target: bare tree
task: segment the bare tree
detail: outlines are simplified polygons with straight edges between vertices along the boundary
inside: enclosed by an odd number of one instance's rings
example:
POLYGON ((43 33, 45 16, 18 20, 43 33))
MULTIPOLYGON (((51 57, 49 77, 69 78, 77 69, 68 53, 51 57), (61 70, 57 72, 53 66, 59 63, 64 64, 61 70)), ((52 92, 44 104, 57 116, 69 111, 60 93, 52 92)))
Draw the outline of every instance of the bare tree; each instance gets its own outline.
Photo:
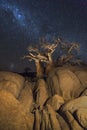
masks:
POLYGON ((39 49, 31 46, 29 47, 28 48, 28 52, 30 53, 22 58, 28 58, 30 62, 31 61, 34 60, 35 62, 37 75, 36 76, 40 78, 41 77, 43 77, 44 69, 41 63, 42 62, 48 62, 48 61, 47 57, 42 54, 39 50, 39 49))
POLYGON ((77 43, 62 43, 61 46, 62 44, 61 48, 62 46, 62 50, 64 50, 69 54, 73 53, 76 49, 77 53, 79 50, 79 44, 77 43))
POLYGON ((65 54, 62 54, 58 60, 59 64, 63 64, 62 65, 65 63, 70 62, 74 57, 75 59, 75 53, 74 55, 75 49, 77 53, 79 50, 79 45, 76 43, 70 43, 72 44, 68 43, 62 43, 61 46, 61 50, 66 52, 63 53, 65 54))
POLYGON ((75 51, 79 50, 79 45, 77 43, 73 43, 69 44, 64 42, 64 44, 61 39, 58 38, 53 41, 53 43, 51 43, 47 41, 43 38, 41 39, 40 40, 40 45, 37 47, 35 47, 29 46, 28 49, 29 54, 25 56, 24 57, 24 58, 28 58, 30 62, 31 61, 34 60, 36 65, 37 78, 38 77, 43 77, 44 73, 44 67, 45 69, 46 67, 45 72, 47 75, 50 71, 55 65, 54 61, 53 60, 52 56, 57 47, 60 47, 61 51, 63 52, 58 59, 58 64, 61 64, 62 65, 66 63, 71 61, 74 57, 74 51, 77 50, 75 51), (43 66, 44 64, 42 66, 42 63, 45 63, 45 66, 43 66), (40 46, 40 50, 39 48, 40 46))
POLYGON ((54 67, 54 62, 52 56, 54 52, 58 46, 61 42, 62 41, 58 38, 59 39, 55 39, 54 42, 55 43, 51 43, 44 41, 46 42, 42 42, 42 48, 43 48, 45 52, 45 56, 47 57, 48 61, 46 67, 46 74, 48 74, 50 70, 54 67))

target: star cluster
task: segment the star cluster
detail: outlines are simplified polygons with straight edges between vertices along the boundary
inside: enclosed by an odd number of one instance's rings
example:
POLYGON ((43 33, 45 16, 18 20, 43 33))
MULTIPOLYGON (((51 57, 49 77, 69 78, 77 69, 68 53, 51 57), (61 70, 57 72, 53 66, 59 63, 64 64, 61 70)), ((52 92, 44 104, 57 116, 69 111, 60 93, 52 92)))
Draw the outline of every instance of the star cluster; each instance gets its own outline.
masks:
POLYGON ((37 43, 38 39, 43 36, 47 38, 48 39, 50 39, 55 36, 56 37, 62 37, 70 42, 73 41, 79 42, 81 49, 80 54, 83 60, 87 60, 86 58, 87 56, 87 44, 86 46, 87 40, 87 0, 78 0, 80 1, 70 0, 43 0, 14 0, 16 1, 8 0, 0 0, 0 59, 1 63, 0 64, 1 68, 0 69, 7 69, 7 67, 9 71, 9 65, 11 70, 16 71, 23 71, 23 69, 28 66, 26 66, 26 61, 21 61, 19 57, 23 56, 26 51, 27 46, 29 46, 32 42, 37 43))

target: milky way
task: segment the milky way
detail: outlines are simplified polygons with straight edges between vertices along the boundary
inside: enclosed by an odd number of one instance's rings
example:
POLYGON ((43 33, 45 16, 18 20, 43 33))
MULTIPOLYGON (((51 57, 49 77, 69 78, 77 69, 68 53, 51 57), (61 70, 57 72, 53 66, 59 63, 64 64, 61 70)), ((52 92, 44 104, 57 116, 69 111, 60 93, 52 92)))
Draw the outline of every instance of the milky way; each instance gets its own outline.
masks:
POLYGON ((33 19, 35 18, 32 18, 32 14, 29 13, 29 8, 27 12, 26 9, 24 9, 17 5, 19 4, 15 3, 12 3, 12 4, 9 2, 5 3, 7 2, 5 2, 0 5, 1 9, 6 11, 10 13, 12 13, 13 17, 12 21, 14 22, 14 27, 15 25, 15 21, 17 21, 17 23, 18 23, 20 27, 24 28, 28 31, 27 32, 28 37, 29 35, 33 35, 34 37, 38 36, 39 31, 39 27, 36 22, 38 22, 33 19))
POLYGON ((36 44, 39 38, 43 36, 47 38, 47 39, 51 39, 53 36, 57 37, 62 37, 66 40, 72 42, 74 41, 79 42, 80 46, 81 46, 80 55, 83 60, 87 60, 87 0, 82 1, 82 0, 77 1, 75 0, 54 0, 26 0, 0 0, 0 61, 1 61, 0 65, 0 69, 10 70, 17 71, 23 71, 29 64, 25 61, 21 61, 20 58, 22 56, 26 53, 26 47, 33 43, 36 44))

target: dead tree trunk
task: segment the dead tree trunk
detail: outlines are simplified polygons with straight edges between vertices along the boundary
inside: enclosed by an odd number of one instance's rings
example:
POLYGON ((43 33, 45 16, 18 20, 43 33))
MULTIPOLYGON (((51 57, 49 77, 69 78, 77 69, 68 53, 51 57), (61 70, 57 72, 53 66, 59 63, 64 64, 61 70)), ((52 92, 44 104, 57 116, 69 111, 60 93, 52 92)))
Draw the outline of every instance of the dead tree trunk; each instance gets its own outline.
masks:
POLYGON ((45 72, 48 76, 48 74, 54 67, 54 65, 51 53, 49 53, 47 54, 48 58, 48 62, 49 61, 46 65, 46 72, 45 72))
POLYGON ((40 78, 43 77, 44 73, 44 69, 41 63, 41 61, 37 60, 35 60, 36 68, 36 77, 40 78))
POLYGON ((46 66, 45 74, 48 75, 50 71, 54 68, 54 64, 52 63, 48 63, 46 66))

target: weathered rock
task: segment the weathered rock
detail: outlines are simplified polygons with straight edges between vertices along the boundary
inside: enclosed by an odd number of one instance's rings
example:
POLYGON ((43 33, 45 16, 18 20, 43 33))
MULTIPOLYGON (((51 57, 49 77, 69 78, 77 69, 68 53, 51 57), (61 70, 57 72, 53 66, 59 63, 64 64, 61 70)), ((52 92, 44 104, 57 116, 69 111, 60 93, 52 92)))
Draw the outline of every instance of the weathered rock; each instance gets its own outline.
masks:
POLYGON ((81 108, 76 111, 76 116, 79 123, 80 124, 81 124, 84 129, 87 129, 87 108, 81 108))
POLYGON ((54 111, 57 111, 60 107, 63 103, 64 105, 64 99, 60 96, 56 94, 48 100, 46 104, 48 104, 52 107, 54 111))
MULTIPOLYGON (((76 75, 71 71, 67 69, 62 68, 58 70, 57 68, 54 72, 54 76, 52 73, 52 75, 53 76, 48 76, 47 82, 49 87, 49 90, 51 90, 51 95, 57 94, 62 96, 64 99, 64 100, 68 101, 67 100, 73 99, 79 96, 82 91, 83 91, 82 84, 81 85, 80 81, 76 75)), ((51 75, 51 72, 50 74, 48 75, 51 75)))
POLYGON ((47 104, 47 108, 49 115, 50 123, 52 130, 61 130, 61 128, 58 120, 57 119, 56 113, 49 104, 48 106, 47 104))
POLYGON ((79 124, 74 117, 69 111, 67 111, 64 113, 65 119, 66 119, 68 124, 69 124, 70 130, 84 130, 79 124))
POLYGON ((87 71, 86 70, 84 71, 76 71, 75 73, 79 79, 82 85, 83 89, 87 88, 87 71))
POLYGON ((65 100, 69 100, 75 98, 79 96, 80 91, 82 91, 80 82, 74 73, 68 70, 61 70, 57 71, 57 74, 59 78, 60 87, 62 92, 62 95, 65 100))
POLYGON ((41 125, 40 129, 43 130, 45 130, 46 124, 45 125, 45 120, 44 115, 42 110, 41 115, 41 125))
POLYGON ((4 89, 10 92, 17 98, 18 98, 20 92, 24 85, 24 79, 25 81, 24 77, 23 77, 20 75, 15 73, 3 71, 0 71, 0 89, 4 89))
POLYGON ((36 97, 35 98, 36 104, 37 104, 41 107, 43 107, 44 104, 48 98, 47 88, 47 84, 46 83, 43 79, 39 79, 37 85, 37 89, 36 87, 35 93, 36 97))
POLYGON ((87 89, 85 89, 81 94, 80 96, 87 96, 87 89))
POLYGON ((36 109, 34 119, 34 130, 40 130, 41 122, 41 115, 38 109, 36 109))
POLYGON ((5 90, 9 92, 15 96, 17 98, 19 96, 20 90, 18 88, 17 84, 15 82, 11 81, 4 80, 0 82, 0 90, 5 90))
MULTIPOLYGON (((49 115, 47 111, 43 109, 42 114, 42 120, 44 120, 44 122, 42 122, 46 125, 45 126, 44 130, 51 130, 51 126, 50 122, 49 115)), ((41 128, 41 130, 42 130, 42 129, 41 128)))
POLYGON ((87 71, 80 70, 80 68, 76 70, 76 68, 70 67, 72 68, 65 67, 55 68, 52 72, 49 73, 47 80, 47 84, 44 79, 38 79, 34 86, 35 88, 32 89, 32 83, 28 82, 25 82, 25 79, 21 76, 17 74, 11 72, 7 72, 1 71, 0 74, 0 130, 52 130, 80 130, 87 129, 87 96, 83 96, 87 94, 87 71), (34 114, 31 113, 31 110, 33 102, 33 98, 34 96, 35 106, 33 110, 34 114), (78 96, 80 95, 81 97, 78 96))
POLYGON ((66 111, 71 111, 69 112, 73 113, 77 110, 81 108, 87 108, 87 96, 83 96, 78 98, 77 98, 70 101, 69 101, 62 106, 61 111, 65 112, 66 111))
POLYGON ((32 105, 34 100, 33 99, 32 86, 32 84, 30 82, 26 81, 25 84, 25 86, 22 90, 18 99, 22 105, 23 105, 25 110, 26 110, 27 113, 31 112, 32 105))
POLYGON ((69 126, 65 119, 60 115, 57 113, 57 118, 59 122, 61 129, 62 130, 70 130, 69 126))
POLYGON ((20 104, 18 100, 10 93, 4 90, 0 90, 0 130, 32 130, 33 126, 33 121, 31 115, 28 117, 25 112, 23 108, 20 104))
POLYGON ((76 69, 76 67, 60 67, 53 70, 53 71, 49 73, 47 80, 48 87, 50 94, 50 96, 54 96, 52 95, 57 94, 63 97, 66 101, 79 97, 80 95, 84 90, 85 89, 87 88, 87 70, 83 71, 81 70, 83 69, 78 68, 80 69, 76 69))
POLYGON ((53 75, 52 79, 53 80, 49 79, 49 86, 48 84, 49 88, 48 92, 52 93, 48 95, 52 96, 51 95, 53 96, 54 95, 56 94, 61 95, 61 90, 59 86, 60 86, 59 83, 58 77, 55 75, 53 75), (51 86, 50 87, 50 85, 51 85, 51 86))

